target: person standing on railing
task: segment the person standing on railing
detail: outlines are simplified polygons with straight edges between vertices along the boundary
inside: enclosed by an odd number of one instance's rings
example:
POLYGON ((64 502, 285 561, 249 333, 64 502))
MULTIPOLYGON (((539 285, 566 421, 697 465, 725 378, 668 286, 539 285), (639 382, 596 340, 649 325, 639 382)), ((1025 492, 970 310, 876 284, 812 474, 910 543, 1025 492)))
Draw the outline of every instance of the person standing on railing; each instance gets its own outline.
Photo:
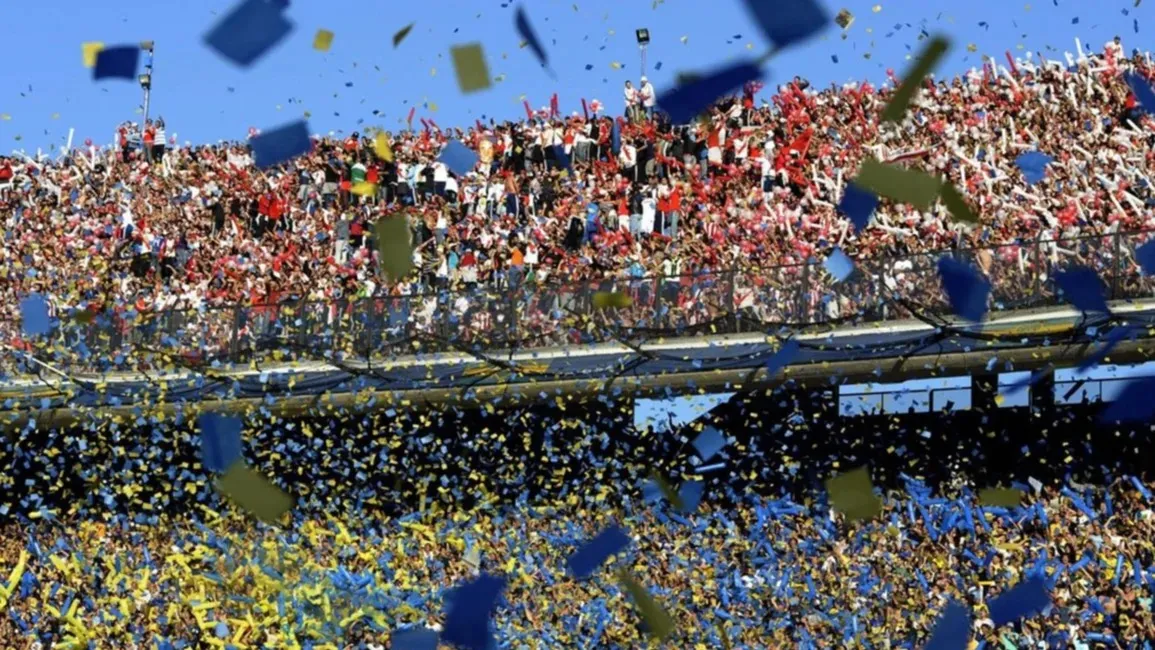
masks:
POLYGON ((654 87, 646 77, 642 76, 640 80, 641 84, 638 94, 638 99, 644 114, 645 119, 653 119, 656 102, 656 92, 654 87))
POLYGON ((158 163, 163 162, 167 143, 166 138, 165 124, 163 118, 158 118, 155 123, 154 128, 154 132, 152 148, 152 160, 158 163))
POLYGON ((630 80, 626 80, 624 89, 625 114, 628 121, 632 122, 636 120, 639 104, 639 95, 637 91, 630 80))

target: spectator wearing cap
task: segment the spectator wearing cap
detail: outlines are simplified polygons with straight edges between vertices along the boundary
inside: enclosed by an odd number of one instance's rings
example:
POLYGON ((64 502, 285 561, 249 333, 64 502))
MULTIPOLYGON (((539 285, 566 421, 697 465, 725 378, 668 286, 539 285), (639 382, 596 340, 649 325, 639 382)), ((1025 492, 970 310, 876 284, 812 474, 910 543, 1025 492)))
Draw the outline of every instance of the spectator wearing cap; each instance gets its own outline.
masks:
POLYGON ((639 102, 643 109, 644 113, 646 119, 653 119, 656 102, 656 92, 652 84, 645 75, 640 78, 641 84, 638 93, 639 102))

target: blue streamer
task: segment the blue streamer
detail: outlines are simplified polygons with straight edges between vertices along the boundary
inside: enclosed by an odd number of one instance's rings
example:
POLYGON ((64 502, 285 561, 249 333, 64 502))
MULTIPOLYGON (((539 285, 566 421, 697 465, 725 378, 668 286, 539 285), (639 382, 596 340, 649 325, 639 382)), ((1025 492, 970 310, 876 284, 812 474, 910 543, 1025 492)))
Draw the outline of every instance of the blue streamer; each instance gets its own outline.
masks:
POLYGON ((1151 502, 1152 498, 1151 494, 1145 486, 1141 483, 1137 477, 1133 476, 1128 476, 1134 486, 1140 493, 1146 501, 1151 502))

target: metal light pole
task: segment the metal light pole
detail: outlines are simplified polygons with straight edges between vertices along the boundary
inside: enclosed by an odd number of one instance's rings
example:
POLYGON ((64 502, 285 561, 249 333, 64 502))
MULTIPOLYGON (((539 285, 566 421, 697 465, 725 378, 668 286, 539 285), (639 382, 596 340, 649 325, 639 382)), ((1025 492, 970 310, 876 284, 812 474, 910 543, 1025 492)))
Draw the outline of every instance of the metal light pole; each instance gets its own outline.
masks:
POLYGON ((636 30, 636 37, 640 52, 641 66, 641 76, 646 76, 646 54, 647 46, 650 41, 650 37, 648 28, 641 28, 636 30))
POLYGON ((147 56, 143 73, 139 75, 138 80, 141 86, 143 93, 143 111, 144 117, 141 127, 140 142, 140 146, 144 154, 145 160, 151 162, 151 151, 146 147, 143 139, 144 131, 147 127, 150 104, 150 96, 153 67, 154 47, 154 42, 150 40, 140 42, 140 48, 146 52, 147 56))

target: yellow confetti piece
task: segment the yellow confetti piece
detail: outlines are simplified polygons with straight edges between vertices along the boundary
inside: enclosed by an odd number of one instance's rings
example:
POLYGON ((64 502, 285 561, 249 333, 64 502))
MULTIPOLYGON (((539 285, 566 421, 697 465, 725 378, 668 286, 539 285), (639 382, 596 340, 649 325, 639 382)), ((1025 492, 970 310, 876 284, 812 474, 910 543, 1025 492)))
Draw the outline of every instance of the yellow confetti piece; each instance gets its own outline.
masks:
POLYGON ((617 571, 618 577, 623 586, 630 594, 636 605, 652 636, 660 640, 666 638, 674 630, 674 621, 646 589, 631 576, 624 566, 617 571))
POLYGON ((56 112, 51 115, 51 119, 59 119, 60 117, 60 113, 58 112, 56 112))
POLYGON ((600 309, 609 308, 624 308, 632 305, 632 300, 629 295, 617 292, 596 292, 592 297, 593 306, 600 309))
POLYGON ((0 120, 7 121, 11 121, 12 119, 11 115, 6 113, 2 114, 0 114, 0 120))
POLYGON ((686 44, 688 41, 688 36, 684 36, 686 35, 680 37, 680 39, 681 43, 686 44))
POLYGON ((623 65, 619 62, 614 61, 610 64, 613 69, 621 69, 623 65))
POLYGON ((374 151, 378 157, 387 162, 393 162, 393 155, 388 136, 384 131, 379 131, 376 135, 374 142, 374 151))
POLYGON ((881 511, 881 501, 874 493, 868 470, 865 466, 826 480, 826 487, 831 505, 838 511, 844 514, 849 521, 873 518, 881 511))
POLYGON ((313 46, 314 49, 322 52, 328 52, 331 46, 334 36, 333 32, 323 29, 318 29, 315 35, 313 46))
POLYGON ((436 67, 432 67, 430 72, 431 76, 435 76, 437 72, 437 71, 436 67))
POLYGON ((973 53, 977 51, 977 45, 976 45, 972 43, 967 45, 967 51, 973 53))
POLYGON ((266 523, 274 523, 293 507, 293 500, 264 476, 245 465, 243 461, 236 461, 216 482, 218 490, 241 507, 266 523))
POLYGON ((361 181, 353 185, 350 191, 355 194, 361 196, 373 196, 376 192, 376 185, 365 181, 361 181))
POLYGON ((95 66, 98 53, 103 50, 105 46, 103 42, 86 42, 82 44, 82 59, 84 67, 91 68, 95 66))
POLYGON ((485 60, 484 52, 479 42, 465 45, 452 47, 451 52, 459 89, 464 93, 471 93, 491 87, 488 67, 485 60))
POLYGON ((1022 492, 1014 488, 1001 488, 995 487, 983 489, 979 495, 979 502, 983 505, 997 507, 1015 507, 1021 504, 1022 496, 1022 492))
POLYGON ((949 48, 949 42, 941 36, 936 36, 925 46, 913 68, 907 71, 901 85, 893 95, 882 116, 882 121, 897 121, 901 120, 906 111, 907 107, 922 86, 925 78, 949 48))
POLYGON ((835 18, 835 23, 839 25, 844 30, 849 28, 854 21, 854 16, 849 10, 844 8, 839 11, 835 18))
POLYGON ((940 197, 951 213, 955 220, 970 223, 977 224, 980 220, 970 207, 965 198, 952 184, 947 183, 942 185, 940 192, 940 197))
POLYGON ((393 47, 397 48, 399 45, 407 36, 414 27, 415 23, 410 23, 410 24, 402 28, 395 33, 392 39, 393 47))
POLYGON ((923 172, 906 169, 881 163, 869 157, 863 164, 855 180, 856 184, 879 195, 885 196, 894 200, 909 203, 923 210, 929 209, 939 194, 941 181, 923 172))
POLYGON ((882 11, 882 6, 880 5, 875 5, 871 8, 874 13, 878 13, 882 11))
POLYGON ((382 271, 391 282, 397 282, 408 274, 412 266, 412 247, 411 236, 407 215, 398 216, 379 219, 374 226, 374 232, 380 258, 379 263, 382 271))

